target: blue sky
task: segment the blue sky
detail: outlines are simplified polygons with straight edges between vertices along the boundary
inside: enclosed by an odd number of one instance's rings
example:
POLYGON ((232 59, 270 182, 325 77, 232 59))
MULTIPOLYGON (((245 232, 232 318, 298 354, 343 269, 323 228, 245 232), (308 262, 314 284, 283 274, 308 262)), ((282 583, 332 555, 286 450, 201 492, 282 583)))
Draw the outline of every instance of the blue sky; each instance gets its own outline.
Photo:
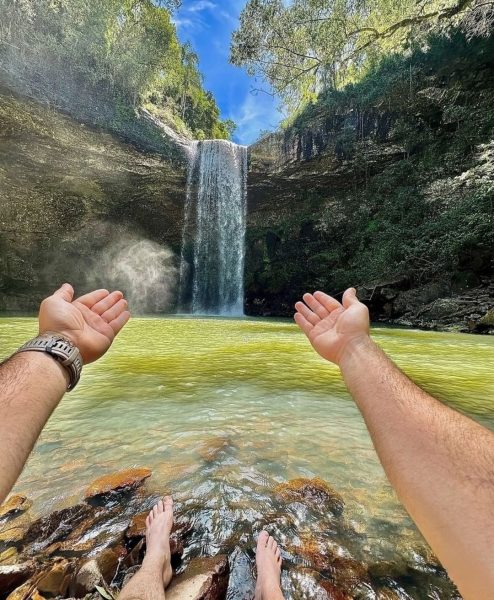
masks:
POLYGON ((204 86, 213 93, 220 108, 222 119, 231 118, 237 123, 237 129, 234 135, 234 141, 241 144, 250 144, 258 138, 261 131, 275 129, 283 115, 277 110, 278 101, 269 95, 262 93, 254 94, 250 92, 254 88, 270 89, 266 83, 248 76, 244 70, 231 65, 228 60, 231 34, 238 26, 238 19, 246 0, 183 0, 181 8, 176 12, 173 19, 176 25, 178 34, 182 42, 190 41, 200 58, 200 69, 204 76, 204 86))

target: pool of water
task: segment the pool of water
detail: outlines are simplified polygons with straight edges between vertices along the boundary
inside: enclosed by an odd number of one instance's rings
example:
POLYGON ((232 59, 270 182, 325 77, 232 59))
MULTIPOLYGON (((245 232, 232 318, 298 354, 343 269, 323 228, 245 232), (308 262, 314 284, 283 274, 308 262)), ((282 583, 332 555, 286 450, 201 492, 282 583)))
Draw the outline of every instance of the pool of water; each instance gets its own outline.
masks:
MULTIPOLYGON (((146 487, 155 493, 171 492, 178 501, 202 511, 195 553, 218 552, 229 539, 249 548, 252 534, 266 523, 267 515, 281 515, 273 490, 276 485, 297 477, 322 477, 345 499, 345 516, 353 534, 337 541, 343 552, 367 563, 394 561, 417 565, 428 558, 429 550, 397 500, 378 461, 362 419, 345 388, 337 368, 318 358, 297 328, 288 321, 237 319, 176 318, 133 319, 104 359, 85 368, 80 385, 63 400, 46 427, 15 489, 27 493, 34 501, 33 509, 38 515, 80 500, 84 488, 96 476, 131 466, 147 466, 154 472, 146 487)), ((444 401, 494 430, 494 338, 382 328, 374 328, 373 337, 414 381, 444 401)), ((0 318, 0 349, 4 357, 36 332, 36 320, 27 318, 0 318)), ((278 523, 274 530, 287 548, 293 540, 322 533, 322 522, 298 508, 289 528, 278 523)), ((443 597, 418 592, 417 599, 443 597)))

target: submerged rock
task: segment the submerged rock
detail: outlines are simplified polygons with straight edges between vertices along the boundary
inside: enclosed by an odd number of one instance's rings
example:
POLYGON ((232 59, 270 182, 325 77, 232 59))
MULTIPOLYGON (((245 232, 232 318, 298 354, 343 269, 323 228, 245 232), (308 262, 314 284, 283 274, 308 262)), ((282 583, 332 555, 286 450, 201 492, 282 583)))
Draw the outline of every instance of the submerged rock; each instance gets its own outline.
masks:
POLYGON ((0 519, 3 519, 4 517, 27 511, 31 507, 32 503, 27 497, 21 494, 13 495, 4 503, 0 507, 0 519))
POLYGON ((342 497, 339 493, 332 489, 330 485, 320 478, 317 477, 312 479, 304 478, 297 478, 276 486, 275 493, 286 501, 298 501, 313 504, 319 507, 328 507, 334 514, 339 515, 343 512, 344 502, 342 497))
POLYGON ((90 486, 86 489, 84 496, 86 500, 99 499, 105 499, 113 495, 130 491, 142 486, 145 480, 151 476, 152 472, 149 468, 136 468, 122 471, 108 475, 103 476, 93 481, 90 486))
POLYGON ((46 549, 51 545, 64 540, 86 519, 92 514, 92 508, 84 504, 80 504, 72 507, 56 511, 35 521, 29 528, 23 541, 25 547, 28 554, 33 555, 46 549))
POLYGON ((224 555, 219 555, 214 557, 193 559, 190 563, 185 572, 173 580, 166 593, 167 600, 223 600, 226 596, 228 586, 229 574, 229 566, 227 557, 224 555))

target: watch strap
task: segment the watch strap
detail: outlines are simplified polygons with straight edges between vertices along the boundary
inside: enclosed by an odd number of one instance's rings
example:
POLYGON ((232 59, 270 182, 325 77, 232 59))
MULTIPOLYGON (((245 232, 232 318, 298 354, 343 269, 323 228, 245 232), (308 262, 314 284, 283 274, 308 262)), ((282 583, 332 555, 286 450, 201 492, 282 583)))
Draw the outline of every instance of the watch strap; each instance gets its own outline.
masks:
POLYGON ((83 364, 82 358, 79 349, 68 339, 55 332, 46 332, 30 340, 17 350, 17 353, 29 351, 37 351, 44 352, 50 355, 55 359, 66 369, 69 374, 69 383, 66 391, 71 391, 77 384, 81 375, 83 364))

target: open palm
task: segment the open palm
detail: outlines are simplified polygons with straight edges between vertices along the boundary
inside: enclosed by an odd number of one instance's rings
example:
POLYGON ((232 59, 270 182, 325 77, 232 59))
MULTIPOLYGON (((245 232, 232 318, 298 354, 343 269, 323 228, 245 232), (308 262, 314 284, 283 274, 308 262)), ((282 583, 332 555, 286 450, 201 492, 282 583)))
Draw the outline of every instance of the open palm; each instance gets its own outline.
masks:
POLYGON ((55 332, 69 339, 74 345, 78 347, 85 364, 95 361, 103 355, 110 347, 115 337, 131 317, 127 309, 128 304, 119 290, 111 293, 106 290, 97 290, 73 300, 74 290, 69 284, 64 284, 60 289, 42 302, 39 315, 39 333, 49 332, 55 332))
POLYGON ((297 302, 295 306, 297 310, 295 321, 306 335, 314 348, 322 357, 336 364, 340 364, 346 351, 350 349, 353 343, 361 339, 367 338, 369 334, 369 316, 367 307, 358 300, 355 289, 351 288, 345 292, 341 303, 332 297, 320 291, 310 294, 305 294, 303 298, 304 302, 297 302))

